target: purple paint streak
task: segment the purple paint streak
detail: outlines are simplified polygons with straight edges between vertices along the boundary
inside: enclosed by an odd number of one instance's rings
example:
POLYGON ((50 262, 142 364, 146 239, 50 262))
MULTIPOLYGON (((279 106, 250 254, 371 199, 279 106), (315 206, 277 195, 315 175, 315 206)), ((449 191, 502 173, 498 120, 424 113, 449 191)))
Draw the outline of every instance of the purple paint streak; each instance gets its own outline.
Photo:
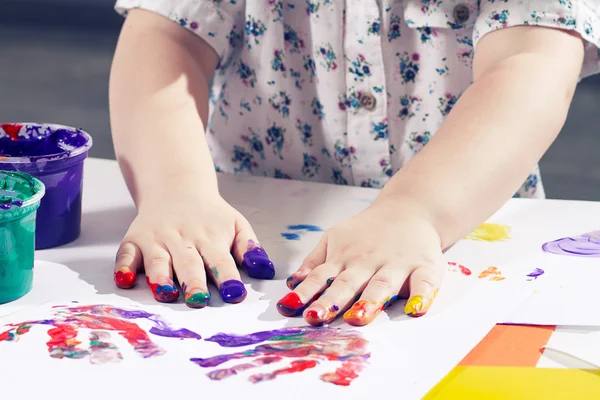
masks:
POLYGON ((244 254, 242 264, 242 266, 247 272, 250 277, 260 279, 273 279, 275 275, 275 271, 273 263, 270 260, 265 250, 258 244, 249 239, 247 250, 244 254))
POLYGON ((555 254, 588 257, 600 257, 600 231, 594 231, 573 237, 567 237, 542 244, 542 249, 546 252, 555 254))
POLYGON ((211 371, 206 375, 213 380, 220 380, 237 375, 247 370, 285 361, 289 359, 294 360, 288 365, 266 373, 257 373, 248 377, 250 382, 256 383, 274 379, 278 376, 293 373, 299 373, 312 368, 321 363, 339 363, 336 371, 321 374, 321 380, 338 385, 348 386, 367 365, 370 354, 367 349, 368 343, 358 331, 332 328, 298 327, 300 328, 287 328, 258 332, 247 335, 232 335, 220 333, 205 340, 215 342, 224 347, 237 347, 255 345, 255 347, 228 354, 224 354, 206 358, 190 358, 192 362, 203 368, 212 368, 232 360, 253 359, 253 361, 240 363, 232 366, 211 371))
POLYGON ((539 277, 544 274, 544 270, 543 270, 539 268, 535 268, 532 272, 527 275, 528 279, 529 277, 528 281, 533 281, 537 279, 539 277))

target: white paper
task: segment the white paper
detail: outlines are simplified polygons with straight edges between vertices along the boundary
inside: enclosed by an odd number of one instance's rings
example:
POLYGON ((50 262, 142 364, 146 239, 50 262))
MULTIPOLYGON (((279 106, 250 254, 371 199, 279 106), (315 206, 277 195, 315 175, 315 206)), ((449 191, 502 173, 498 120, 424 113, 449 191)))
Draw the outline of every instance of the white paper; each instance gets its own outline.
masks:
POLYGON ((590 258, 573 257, 543 253, 539 253, 527 261, 531 266, 543 269, 545 273, 532 283, 533 292, 515 311, 505 322, 517 324, 579 326, 600 326, 600 315, 595 311, 600 302, 600 291, 598 291, 598 283, 600 279, 600 266, 597 260, 590 258))
MULTIPOLYGON (((546 346, 544 346, 545 351, 545 355, 551 352, 557 352, 575 359, 586 364, 577 366, 579 368, 591 368, 600 369, 600 330, 597 328, 581 328, 577 330, 573 329, 567 332, 555 332, 546 346)), ((573 362, 570 360, 562 363, 573 362)))
MULTIPOLYGON (((41 395, 48 389, 43 385, 69 378, 70 393, 83 393, 92 376, 99 382, 123 382, 122 389, 138 396, 155 396, 155 385, 138 385, 133 389, 122 380, 127 376, 127 382, 170 382, 176 378, 179 390, 201 390, 203 395, 208 396, 280 399, 283 392, 288 398, 309 398, 316 393, 323 396, 342 396, 352 399, 363 399, 372 395, 373 385, 384 384, 392 378, 402 391, 402 398, 419 399, 449 372, 464 356, 493 326, 511 304, 503 300, 504 289, 499 285, 477 284, 461 297, 453 298, 451 306, 442 298, 426 317, 412 319, 403 314, 401 303, 382 314, 371 325, 357 329, 369 342, 370 362, 349 387, 335 385, 319 380, 320 373, 335 371, 340 362, 320 360, 318 367, 299 373, 280 376, 273 380, 254 384, 248 381, 249 376, 258 372, 266 373, 285 366, 296 359, 285 359, 279 364, 244 372, 222 381, 209 380, 206 374, 212 370, 199 367, 188 359, 195 357, 206 357, 237 352, 240 348, 223 348, 216 344, 202 340, 178 339, 149 336, 167 352, 159 357, 141 358, 120 335, 109 331, 111 342, 117 346, 122 355, 120 363, 96 365, 90 362, 88 357, 82 359, 50 358, 47 345, 49 326, 35 325, 16 342, 0 341, 0 369, 5 393, 18 393, 34 375, 42 378, 27 390, 30 396, 41 395), (20 373, 26 367, 28 374, 20 373)), ((142 305, 117 295, 97 295, 79 299, 76 305, 99 304, 142 310, 160 315, 174 328, 186 328, 206 338, 220 332, 240 334, 304 325, 303 319, 289 319, 278 315, 273 306, 271 286, 277 282, 266 282, 260 293, 250 288, 247 300, 242 304, 193 310, 182 307, 176 309, 162 305, 142 305)), ((69 305, 71 299, 65 299, 12 314, 0 319, 0 333, 10 324, 55 317, 55 305, 69 305)), ((89 347, 89 329, 80 329, 77 338, 83 348, 89 347)), ((146 332, 153 325, 146 320, 135 320, 146 332)), ((233 360, 223 367, 246 362, 233 360)), ((333 326, 351 329, 338 321, 333 326)), ((240 349, 247 350, 257 346, 252 345, 240 349)))

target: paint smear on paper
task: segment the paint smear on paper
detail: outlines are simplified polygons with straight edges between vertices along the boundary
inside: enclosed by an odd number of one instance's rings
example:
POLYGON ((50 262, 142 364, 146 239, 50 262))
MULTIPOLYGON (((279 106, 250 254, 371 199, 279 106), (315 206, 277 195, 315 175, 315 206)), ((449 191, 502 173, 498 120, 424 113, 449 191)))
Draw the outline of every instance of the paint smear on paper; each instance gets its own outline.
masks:
POLYGON ((553 241, 545 243, 542 246, 543 251, 554 254, 575 256, 588 257, 600 257, 600 231, 593 231, 574 237, 566 237, 553 241))
POLYGON ((526 280, 530 281, 534 281, 535 280, 545 273, 544 270, 543 270, 539 268, 535 268, 533 271, 528 274, 527 275, 528 279, 526 280))
POLYGON ((448 271, 453 272, 459 272, 463 275, 468 276, 470 276, 472 273, 470 269, 462 265, 455 262, 448 262, 448 271))
POLYGON ((300 240, 303 235, 308 232, 323 232, 324 230, 316 225, 302 224, 298 224, 296 225, 291 225, 287 226, 287 232, 282 232, 281 235, 284 238, 288 240, 300 240))
POLYGON ((486 269, 487 270, 482 271, 478 277, 480 279, 485 279, 491 281, 501 281, 505 279, 506 278, 502 276, 502 272, 495 266, 491 266, 486 269))
POLYGON ((89 357, 91 363, 96 364, 119 362, 122 356, 117 347, 110 340, 110 332, 116 332, 128 342, 139 356, 147 358, 165 354, 165 350, 153 342, 145 331, 139 325, 129 320, 144 319, 152 322, 154 326, 150 329, 150 333, 158 336, 182 339, 201 339, 200 335, 187 329, 174 329, 160 316, 140 310, 128 310, 107 305, 88 305, 86 306, 55 306, 52 318, 41 320, 35 320, 7 325, 9 329, 0 333, 0 341, 18 341, 21 336, 28 333, 33 326, 38 325, 51 327, 48 331, 49 339, 47 344, 50 357, 60 359, 64 358, 79 359, 89 357), (89 347, 83 347, 81 342, 77 340, 80 329, 92 329, 89 347))
POLYGON ((471 240, 484 241, 491 242, 504 241, 510 239, 509 235, 511 230, 509 226, 505 225, 490 223, 484 223, 467 236, 466 239, 471 240))
POLYGON ((272 364, 280 363, 292 359, 290 363, 270 372, 253 374, 248 377, 249 381, 255 383, 272 380, 281 375, 301 372, 315 367, 320 363, 334 363, 339 364, 334 372, 325 373, 320 376, 321 380, 338 385, 347 386, 352 382, 367 365, 371 353, 367 351, 368 343, 359 332, 352 330, 329 328, 300 327, 258 332, 252 334, 240 336, 220 333, 205 340, 217 343, 223 347, 231 347, 256 346, 243 351, 206 358, 193 358, 189 360, 203 368, 209 368, 218 366, 232 360, 254 359, 253 361, 241 363, 227 368, 213 370, 206 375, 213 380, 220 380, 238 375, 242 372, 272 364))

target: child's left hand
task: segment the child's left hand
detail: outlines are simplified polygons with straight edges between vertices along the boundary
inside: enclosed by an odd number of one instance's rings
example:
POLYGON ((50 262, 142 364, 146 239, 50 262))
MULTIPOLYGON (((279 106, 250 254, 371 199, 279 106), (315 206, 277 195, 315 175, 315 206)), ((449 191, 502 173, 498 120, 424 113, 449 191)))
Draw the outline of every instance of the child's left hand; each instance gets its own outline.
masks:
POLYGON ((326 232, 317 246, 309 255, 298 270, 288 280, 288 286, 294 290, 279 301, 277 305, 279 312, 286 316, 299 316, 302 312, 307 322, 314 326, 330 322, 343 313, 345 321, 352 325, 365 325, 369 323, 398 297, 411 294, 404 311, 409 315, 417 318, 427 312, 437 292, 447 267, 442 252, 440 238, 422 207, 407 199, 388 198, 379 199, 367 209, 351 219, 335 226, 326 232))

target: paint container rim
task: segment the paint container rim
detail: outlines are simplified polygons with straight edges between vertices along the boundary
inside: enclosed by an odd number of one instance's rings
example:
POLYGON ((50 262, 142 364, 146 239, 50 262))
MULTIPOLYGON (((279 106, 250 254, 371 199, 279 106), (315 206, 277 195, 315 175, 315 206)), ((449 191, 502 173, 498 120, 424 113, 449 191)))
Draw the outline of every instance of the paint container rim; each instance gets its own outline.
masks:
POLYGON ((45 185, 38 179, 29 174, 22 172, 16 171, 12 171, 0 170, 0 180, 7 176, 10 176, 17 179, 25 180, 32 187, 34 192, 31 196, 21 202, 20 206, 14 203, 10 203, 10 207, 4 209, 0 209, 0 215, 4 212, 10 211, 15 207, 21 209, 39 203, 45 194, 45 185))
POLYGON ((85 143, 82 145, 71 150, 65 150, 61 152, 39 155, 20 156, 0 155, 0 164, 28 164, 40 162, 51 162, 74 158, 88 151, 93 145, 93 139, 91 135, 82 129, 60 124, 50 123, 22 122, 0 122, 0 139, 2 139, 1 133, 8 135, 4 130, 4 126, 8 125, 25 127, 34 127, 49 128, 57 130, 62 129, 78 134, 85 138, 85 143))

